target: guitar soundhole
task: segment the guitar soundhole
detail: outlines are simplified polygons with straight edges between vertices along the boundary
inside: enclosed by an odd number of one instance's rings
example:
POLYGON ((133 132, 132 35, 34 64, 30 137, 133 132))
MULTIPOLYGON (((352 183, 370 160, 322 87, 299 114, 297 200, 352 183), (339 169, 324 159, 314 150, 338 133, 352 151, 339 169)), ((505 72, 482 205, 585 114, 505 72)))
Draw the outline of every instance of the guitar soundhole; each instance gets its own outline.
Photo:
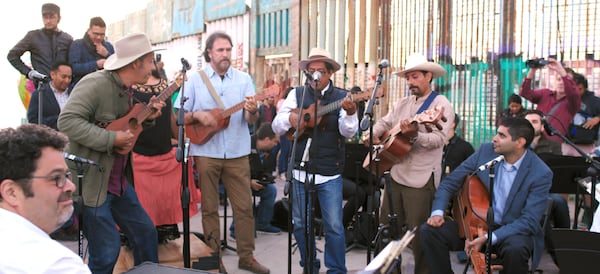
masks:
POLYGON ((129 129, 131 130, 135 130, 137 129, 139 125, 137 119, 133 118, 129 120, 129 129))
POLYGON ((310 120, 310 114, 304 114, 303 117, 304 122, 309 122, 310 120))

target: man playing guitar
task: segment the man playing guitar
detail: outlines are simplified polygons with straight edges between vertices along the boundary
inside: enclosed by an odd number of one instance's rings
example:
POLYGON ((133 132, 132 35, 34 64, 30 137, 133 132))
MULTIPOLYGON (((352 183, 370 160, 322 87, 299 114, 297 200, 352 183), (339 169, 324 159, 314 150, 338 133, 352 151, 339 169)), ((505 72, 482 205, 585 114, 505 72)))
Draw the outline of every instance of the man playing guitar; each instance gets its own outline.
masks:
MULTIPOLYGON (((396 73, 399 77, 404 77, 411 94, 400 99, 391 111, 377 122, 373 128, 373 143, 378 144, 382 142, 382 137, 389 131, 399 127, 400 133, 393 137, 412 146, 405 155, 395 155, 396 159, 391 167, 391 177, 392 181, 385 193, 391 193, 391 197, 384 195, 380 221, 384 224, 389 224, 388 214, 392 213, 397 215, 397 231, 402 231, 402 227, 406 226, 409 230, 425 222, 429 216, 435 188, 439 184, 442 172, 440 164, 448 130, 454 118, 454 112, 447 98, 432 91, 430 84, 433 78, 439 77, 445 74, 445 70, 438 64, 426 60, 425 56, 414 55, 409 57, 404 70, 396 73), (445 118, 433 129, 412 120, 415 115, 427 110, 441 109, 445 118), (389 212, 388 202, 391 198, 394 212, 389 212)), ((428 273, 427 263, 422 250, 419 238, 419 232, 413 242, 413 251, 415 258, 415 273, 428 273)))
MULTIPOLYGON (((254 229, 255 225, 253 216, 249 158, 251 147, 248 123, 254 123, 259 118, 257 103, 254 97, 255 91, 251 77, 247 74, 231 67, 231 55, 233 44, 230 36, 222 32, 216 32, 207 37, 203 56, 209 65, 189 75, 189 80, 185 82, 183 95, 189 98, 184 105, 185 116, 183 121, 187 125, 200 123, 208 127, 226 123, 211 114, 211 110, 226 109, 243 101, 243 111, 237 111, 230 115, 227 125, 203 144, 192 144, 190 153, 194 158, 199 176, 201 193, 203 233, 208 239, 207 244, 214 250, 220 250, 219 201, 218 184, 221 179, 232 204, 239 261, 238 268, 255 273, 269 273, 270 270, 255 260, 253 255, 254 247, 254 229)), ((180 107, 181 91, 174 105, 180 107)), ((224 266, 221 262, 220 273, 227 273, 224 266)))

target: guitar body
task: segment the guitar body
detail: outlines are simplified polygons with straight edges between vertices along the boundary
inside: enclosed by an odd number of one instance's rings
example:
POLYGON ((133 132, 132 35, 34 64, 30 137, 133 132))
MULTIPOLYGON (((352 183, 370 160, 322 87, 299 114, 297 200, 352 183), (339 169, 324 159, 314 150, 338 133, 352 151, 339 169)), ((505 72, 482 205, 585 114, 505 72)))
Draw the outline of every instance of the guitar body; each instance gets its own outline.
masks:
MULTIPOLYGON (((317 117, 317 119, 314 118, 315 107, 316 107, 314 103, 302 111, 302 118, 299 117, 300 121, 300 126, 298 129, 294 128, 298 123, 293 123, 292 127, 286 133, 286 137, 291 141, 293 141, 293 137, 295 132, 297 131, 300 137, 305 131, 305 130, 313 128, 319 124, 321 120, 322 116, 317 117)), ((299 109, 293 109, 291 112, 299 115, 299 109)))
MULTIPOLYGON (((395 133, 395 129, 387 132, 383 136, 383 143, 382 141, 383 149, 379 153, 379 172, 373 170, 374 174, 378 176, 382 176, 384 172, 390 170, 392 166, 398 162, 409 152, 412 147, 412 145, 407 138, 403 136, 399 133, 395 133)), ((363 168, 369 169, 368 168, 371 162, 375 160, 376 155, 374 151, 373 155, 373 159, 369 158, 369 153, 363 162, 363 168)))
MULTIPOLYGON (((143 129, 141 125, 143 121, 138 118, 138 115, 147 109, 147 105, 142 103, 136 103, 130 110, 126 115, 110 123, 106 128, 106 130, 117 131, 125 131, 129 130, 134 136, 134 140, 137 140, 143 129)), ((115 152, 124 155, 128 154, 130 150, 119 148, 114 148, 115 152)))
POLYGON ((197 144, 204 144, 210 140, 215 134, 228 126, 230 121, 230 116, 224 117, 222 116, 223 110, 221 109, 213 109, 208 112, 217 120, 217 125, 213 127, 204 126, 199 123, 186 125, 186 135, 192 143, 197 144))
MULTIPOLYGON (((426 110, 421 113, 416 115, 410 120, 407 128, 405 128, 406 132, 402 132, 400 123, 381 136, 381 144, 383 147, 379 152, 379 173, 375 168, 372 173, 378 176, 382 176, 384 172, 390 170, 393 165, 397 163, 411 150, 412 146, 410 139, 406 136, 411 136, 410 133, 418 131, 418 124, 424 124, 427 132, 432 132, 431 123, 439 130, 443 129, 439 124, 439 120, 446 121, 446 119, 443 115, 444 107, 434 107, 436 108, 426 110)), ((369 158, 370 154, 368 154, 363 162, 363 168, 367 169, 371 163, 376 157, 376 151, 373 154, 373 159, 369 158)))

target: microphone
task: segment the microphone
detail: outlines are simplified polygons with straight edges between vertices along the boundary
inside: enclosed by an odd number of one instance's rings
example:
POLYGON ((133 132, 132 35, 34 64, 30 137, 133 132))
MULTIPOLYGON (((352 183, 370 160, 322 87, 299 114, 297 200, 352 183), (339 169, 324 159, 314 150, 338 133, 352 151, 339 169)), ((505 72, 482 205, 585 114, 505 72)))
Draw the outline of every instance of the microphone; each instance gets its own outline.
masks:
POLYGON ((44 82, 49 82, 51 79, 47 75, 40 73, 39 72, 35 70, 31 70, 27 75, 29 79, 44 82))
POLYGON ((317 71, 315 71, 312 76, 313 81, 315 82, 319 82, 319 81, 322 76, 321 72, 317 71))
POLYGON ((185 69, 185 70, 189 70, 191 69, 191 65, 189 63, 185 58, 181 58, 181 62, 185 69))
POLYGON ((555 135, 554 131, 555 131, 551 124, 547 121, 548 116, 544 116, 543 118, 542 116, 542 123, 545 131, 548 136, 552 136, 555 135))
POLYGON ((378 66, 379 69, 388 68, 389 66, 389 60, 385 59, 382 59, 378 66))
POLYGON ((505 159, 503 155, 501 155, 497 157, 482 165, 478 168, 478 171, 482 171, 487 169, 493 166, 497 163, 505 159))
POLYGON ((90 165, 94 165, 98 166, 98 163, 95 162, 91 160, 81 157, 78 156, 67 152, 63 152, 63 157, 68 160, 78 163, 88 164, 90 165))

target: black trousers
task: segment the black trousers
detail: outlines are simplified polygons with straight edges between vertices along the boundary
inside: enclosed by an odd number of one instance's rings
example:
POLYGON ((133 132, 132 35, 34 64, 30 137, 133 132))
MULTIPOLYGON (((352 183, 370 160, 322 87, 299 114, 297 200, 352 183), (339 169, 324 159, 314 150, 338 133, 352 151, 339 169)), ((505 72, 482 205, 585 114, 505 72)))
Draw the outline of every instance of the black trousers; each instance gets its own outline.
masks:
MULTIPOLYGON (((420 228, 420 237, 424 251, 429 264, 431 274, 449 273, 453 273, 450 260, 449 251, 456 251, 464 248, 464 240, 460 239, 458 235, 458 226, 456 222, 452 221, 446 221, 441 227, 433 227, 425 223, 420 228)), ((501 260, 504 269, 499 273, 508 273, 513 274, 528 273, 529 269, 528 262, 533 250, 533 237, 522 235, 513 235, 501 241, 497 242, 492 248, 492 252, 496 253, 501 260)))

